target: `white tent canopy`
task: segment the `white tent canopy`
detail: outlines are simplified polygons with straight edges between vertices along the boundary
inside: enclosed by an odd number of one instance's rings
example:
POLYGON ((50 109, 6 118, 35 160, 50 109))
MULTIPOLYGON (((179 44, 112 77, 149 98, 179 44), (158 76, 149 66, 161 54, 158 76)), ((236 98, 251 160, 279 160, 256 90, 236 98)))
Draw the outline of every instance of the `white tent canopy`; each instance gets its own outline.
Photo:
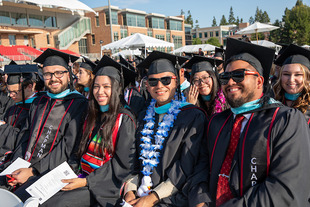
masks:
POLYGON ((85 4, 77 0, 20 0, 24 2, 28 2, 36 4, 42 9, 42 7, 47 6, 52 6, 64 8, 68 9, 72 11, 86 11, 93 12, 96 14, 97 14, 95 11, 85 4))
POLYGON ((138 33, 136 33, 132 35, 112 43, 105 45, 101 47, 101 50, 112 50, 128 48, 131 49, 135 49, 144 47, 147 48, 154 47, 158 48, 163 47, 174 47, 174 44, 172 43, 161 40, 138 33))
POLYGON ((186 45, 175 50, 170 53, 176 54, 184 52, 189 53, 196 53, 194 52, 198 53, 200 47, 202 50, 203 51, 213 51, 215 50, 215 46, 208 44, 199 44, 197 45, 186 45))
POLYGON ((281 51, 279 50, 283 47, 281 46, 276 44, 270 41, 264 40, 259 40, 257 41, 251 41, 251 43, 266 47, 271 48, 273 48, 277 51, 275 52, 281 51))
POLYGON ((124 57, 127 56, 137 55, 140 56, 142 52, 138 49, 134 50, 123 50, 119 52, 113 54, 112 56, 115 57, 120 55, 124 57))

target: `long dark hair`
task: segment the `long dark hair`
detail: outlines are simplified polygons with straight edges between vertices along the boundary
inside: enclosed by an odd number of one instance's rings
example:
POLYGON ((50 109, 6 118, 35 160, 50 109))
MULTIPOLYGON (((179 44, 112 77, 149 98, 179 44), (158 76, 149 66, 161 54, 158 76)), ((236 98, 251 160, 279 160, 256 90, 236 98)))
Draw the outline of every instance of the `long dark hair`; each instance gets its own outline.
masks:
POLYGON ((83 134, 79 147, 78 154, 80 157, 85 153, 88 147, 89 137, 92 135, 93 129, 96 124, 100 124, 100 127, 97 133, 97 137, 101 137, 100 150, 101 148, 103 153, 105 150, 109 153, 112 153, 113 151, 112 135, 116 119, 121 109, 122 105, 123 94, 121 84, 113 78, 109 77, 111 81, 111 95, 109 105, 109 109, 106 113, 101 113, 99 105, 94 96, 93 92, 93 88, 95 80, 97 76, 96 76, 91 86, 88 107, 88 116, 86 122, 86 127, 83 134))

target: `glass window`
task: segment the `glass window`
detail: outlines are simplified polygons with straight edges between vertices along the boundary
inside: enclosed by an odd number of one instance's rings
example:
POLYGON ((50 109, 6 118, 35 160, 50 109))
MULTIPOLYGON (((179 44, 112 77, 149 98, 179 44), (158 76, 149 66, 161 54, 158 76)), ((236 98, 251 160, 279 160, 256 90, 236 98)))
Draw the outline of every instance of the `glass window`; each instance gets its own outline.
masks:
MULTIPOLYGON (((11 18, 12 24, 21 25, 27 25, 27 18, 26 14, 18 13, 11 13, 11 18)), ((41 20, 42 22, 42 17, 41 20)))
POLYGON ((199 33, 199 38, 202 38, 202 33, 199 33))
POLYGON ((153 37, 153 32, 151 31, 147 31, 147 35, 151 37, 153 37))
POLYGON ((210 32, 210 37, 213 37, 213 32, 210 32))
POLYGON ((14 35, 8 35, 9 39, 10 46, 11 45, 16 45, 16 36, 14 35))
POLYGON ((95 41, 95 35, 93 35, 95 34, 91 35, 92 39, 92 43, 94 46, 96 42, 95 41))
POLYGON ((164 20, 163 18, 151 17, 151 21, 149 22, 151 22, 150 27, 153 28, 161 29, 165 29, 164 20))
POLYGON ((10 17, 10 16, 9 12, 0 11, 0 23, 7 24, 11 24, 10 17))
POLYGON ((47 27, 57 27, 56 22, 56 17, 52 16, 44 16, 44 25, 47 27))
POLYGON ((196 33, 194 33, 193 36, 193 38, 196 38, 196 33))
MULTIPOLYGON (((118 24, 118 18, 117 11, 113 11, 112 9, 111 14, 112 20, 112 24, 118 24)), ((110 24, 109 15, 109 11, 107 11, 106 13, 105 11, 106 19, 106 24, 110 24)))
POLYGON ((208 32, 204 32, 204 37, 207 38, 208 36, 208 32))
POLYGON ((114 32, 114 41, 115 41, 119 40, 119 36, 118 32, 114 32))
POLYGON ((49 34, 46 35, 47 41, 48 46, 50 43, 50 39, 49 34))
POLYGON ((173 38, 174 41, 175 49, 182 47, 182 36, 174 36, 174 40, 173 38))
POLYGON ((99 27, 100 26, 99 21, 99 16, 95 16, 95 21, 96 27, 99 27))
POLYGON ((128 32, 127 29, 121 29, 121 39, 127 37, 128 36, 128 32))
POLYGON ((38 15, 29 14, 29 25, 34 26, 43 26, 43 23, 42 16, 38 15))
POLYGON ((167 32, 166 35, 166 40, 167 42, 171 42, 171 37, 170 32, 167 32))
POLYGON ((141 27, 145 27, 145 17, 144 15, 140 15, 127 13, 123 15, 127 17, 124 18, 124 25, 130 26, 141 27))
POLYGON ((161 40, 165 40, 165 39, 164 35, 155 35, 155 38, 161 40))
POLYGON ((167 21, 170 23, 166 26, 168 26, 168 29, 173 30, 183 31, 182 30, 182 22, 180 21, 172 20, 167 21))
POLYGON ((82 54, 87 54, 88 53, 87 46, 87 39, 82 39, 78 42, 79 48, 79 52, 82 54))
POLYGON ((222 31, 222 36, 225 37, 229 35, 229 31, 222 31))
POLYGON ((219 32, 217 30, 216 32, 216 37, 220 36, 219 35, 219 32))

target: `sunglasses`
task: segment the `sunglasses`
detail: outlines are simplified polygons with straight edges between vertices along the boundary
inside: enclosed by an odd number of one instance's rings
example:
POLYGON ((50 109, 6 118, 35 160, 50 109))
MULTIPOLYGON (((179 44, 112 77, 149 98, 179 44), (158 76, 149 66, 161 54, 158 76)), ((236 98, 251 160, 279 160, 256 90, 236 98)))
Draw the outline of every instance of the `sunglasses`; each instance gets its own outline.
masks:
POLYGON ((148 84, 152 87, 157 86, 159 81, 164 85, 165 85, 165 86, 170 84, 172 79, 176 79, 176 76, 165 76, 167 77, 157 78, 148 78, 148 84))
POLYGON ((245 69, 239 69, 241 70, 237 70, 230 72, 224 72, 220 74, 219 75, 219 80, 222 86, 223 85, 227 85, 230 79, 233 79, 234 82, 238 83, 243 81, 246 74, 247 75, 253 75, 258 77, 261 75, 257 72, 252 71, 248 71, 245 69))

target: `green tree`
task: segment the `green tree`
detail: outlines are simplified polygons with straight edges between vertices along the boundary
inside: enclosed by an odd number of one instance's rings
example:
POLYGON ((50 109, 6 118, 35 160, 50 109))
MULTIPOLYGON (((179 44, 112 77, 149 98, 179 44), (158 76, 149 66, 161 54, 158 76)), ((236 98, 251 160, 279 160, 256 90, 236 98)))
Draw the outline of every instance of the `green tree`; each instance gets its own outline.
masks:
POLYGON ((240 23, 243 23, 243 18, 241 18, 240 21, 240 23))
POLYGON ((240 22, 239 17, 238 15, 235 23, 237 26, 238 26, 240 22))
POLYGON ((213 27, 217 26, 217 24, 215 16, 213 16, 213 18, 212 27, 213 27))
POLYGON ((192 26, 193 29, 193 20, 190 10, 188 10, 187 15, 185 18, 184 23, 189 24, 192 26))
POLYGON ((221 45, 218 38, 214 37, 209 38, 206 42, 208 44, 214 45, 215 46, 220 47, 221 45))
POLYGON ((261 22, 262 16, 262 12, 263 14, 262 10, 261 10, 257 7, 256 9, 254 21, 257 22, 255 21, 261 22))
POLYGON ((231 6, 230 9, 228 23, 231 24, 235 24, 236 20, 234 16, 233 8, 231 6))
POLYGON ((195 20, 195 28, 199 28, 199 24, 198 20, 195 20))
POLYGON ((272 25, 277 26, 281 28, 276 30, 271 31, 269 36, 269 40, 275 43, 277 43, 281 42, 281 29, 282 23, 277 19, 276 19, 274 24, 272 25))
POLYGON ((249 18, 249 23, 251 24, 255 23, 255 21, 252 16, 249 18))
POLYGON ((197 38, 193 38, 192 43, 193 45, 202 44, 202 43, 201 39, 197 38))
POLYGON ((226 19, 224 15, 222 15, 222 17, 220 21, 220 24, 218 25, 227 25, 228 24, 226 19))
POLYGON ((265 10, 262 14, 261 18, 261 22, 264 23, 269 23, 270 21, 270 19, 268 14, 265 10))
POLYGON ((183 10, 182 8, 180 14, 185 16, 185 12, 183 10))

